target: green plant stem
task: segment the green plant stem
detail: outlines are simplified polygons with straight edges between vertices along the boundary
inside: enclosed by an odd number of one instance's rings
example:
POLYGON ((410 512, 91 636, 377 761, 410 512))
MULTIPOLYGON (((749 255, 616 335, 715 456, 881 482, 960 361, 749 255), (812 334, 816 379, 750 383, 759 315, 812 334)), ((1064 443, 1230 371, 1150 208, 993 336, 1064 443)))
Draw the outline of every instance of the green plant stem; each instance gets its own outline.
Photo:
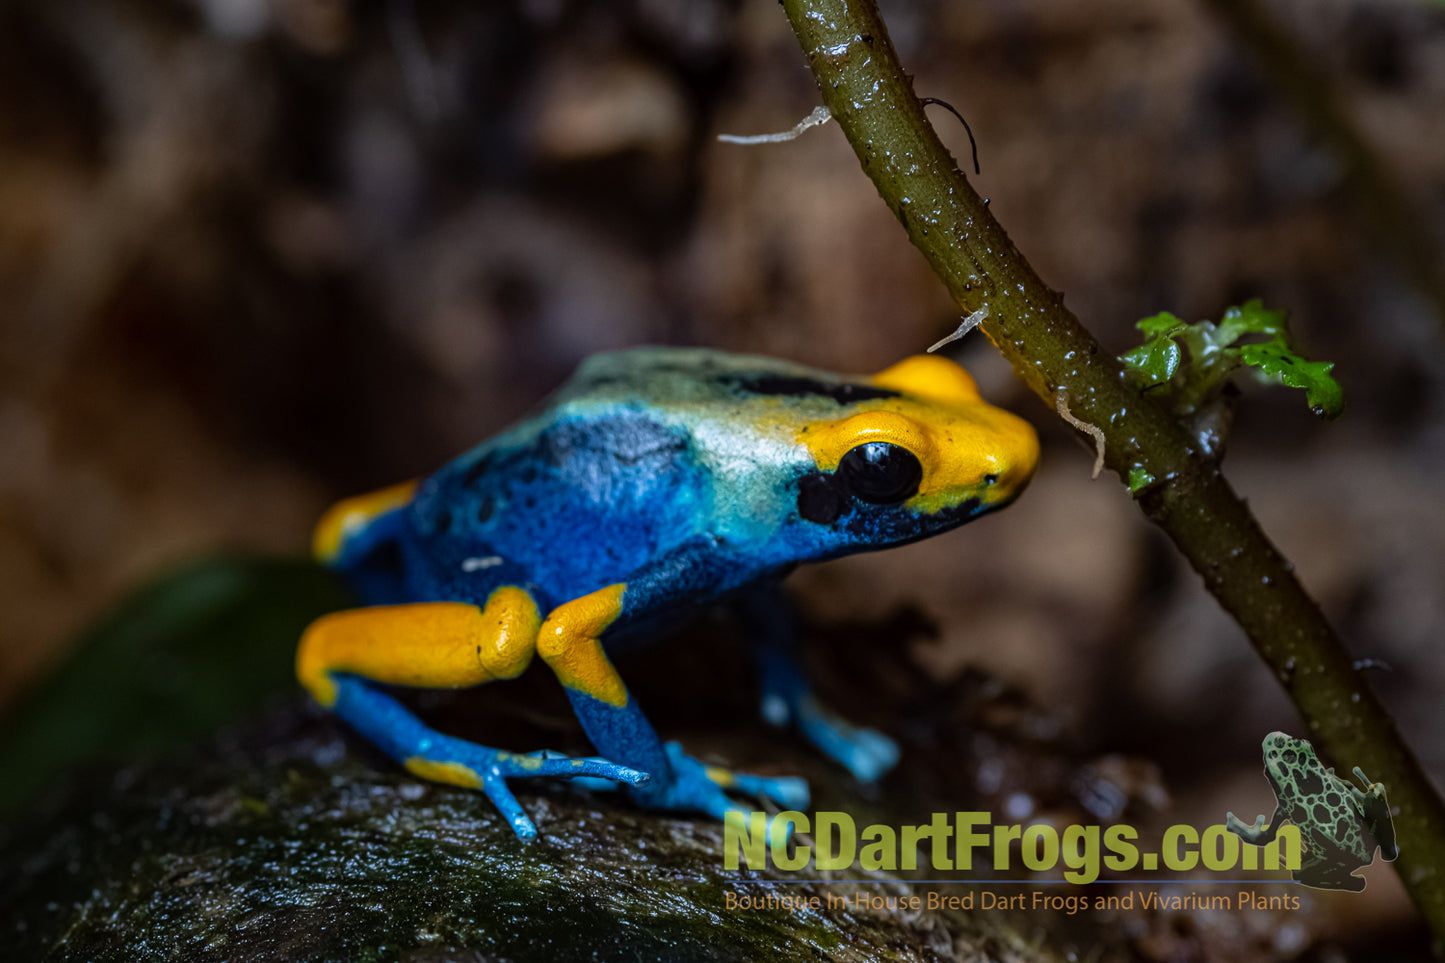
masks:
POLYGON ((1308 726, 1308 736, 1341 766, 1360 765, 1373 779, 1387 783, 1401 847, 1399 874, 1439 941, 1445 934, 1445 807, 1382 706, 1354 669, 1351 656, 1237 495, 1180 424, 1129 385, 1120 362, 1102 348, 1021 256, 929 125, 873 4, 864 0, 781 0, 824 98, 878 191, 966 314, 987 304, 990 314, 981 329, 1051 410, 1063 390, 1073 415, 1104 430, 1106 465, 1125 479, 1133 471, 1144 471, 1155 480, 1138 494, 1141 507, 1173 540, 1221 604, 1237 620, 1292 699, 1308 726))

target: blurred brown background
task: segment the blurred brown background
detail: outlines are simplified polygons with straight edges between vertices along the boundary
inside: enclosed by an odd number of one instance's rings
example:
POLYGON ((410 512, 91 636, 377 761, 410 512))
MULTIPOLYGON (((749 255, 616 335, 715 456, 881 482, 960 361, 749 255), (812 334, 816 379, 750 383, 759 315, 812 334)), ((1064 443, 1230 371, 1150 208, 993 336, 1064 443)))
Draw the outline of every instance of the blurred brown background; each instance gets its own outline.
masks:
MULTIPOLYGON (((924 348, 958 322, 948 299, 865 178, 836 126, 764 148, 717 144, 716 134, 787 130, 818 103, 816 91, 780 9, 768 0, 496 3, 306 0, 8 0, 0 23, 0 706, 63 654, 74 632, 158 568, 222 547, 299 554, 327 501, 425 472, 520 415, 592 351, 643 343, 698 344, 784 356, 831 369, 873 371, 924 348)), ((1337 424, 1317 423, 1296 392, 1249 388, 1225 468, 1357 653, 1389 663, 1371 677, 1432 773, 1445 773, 1445 664, 1436 637, 1445 620, 1445 369, 1439 296, 1403 263, 1343 164, 1208 7, 1192 0, 981 0, 884 4, 885 17, 919 94, 953 102, 976 132, 984 173, 974 181, 1032 264, 1112 351, 1134 344, 1133 321, 1164 309, 1196 321, 1252 296, 1288 311, 1310 356, 1334 360, 1351 407, 1337 424)), ((942 638, 912 653, 942 676, 979 664, 1022 684, 1091 750, 1132 752, 1160 764, 1184 819, 1272 804, 1257 769, 1260 736, 1300 724, 1246 643, 1112 479, 1088 480, 1091 456, 975 334, 955 349, 993 399, 1033 419, 1046 442, 1043 471, 1016 508, 931 543, 820 567, 797 577, 815 619, 871 618, 910 600, 939 620, 942 638)), ((1445 202, 1445 7, 1425 0, 1268 0, 1262 5, 1328 79, 1425 234, 1412 256, 1439 271, 1445 202)), ((1388 879, 1351 910, 1404 912, 1388 879)), ((936 107, 930 116, 960 158, 969 148, 960 125, 936 107)))

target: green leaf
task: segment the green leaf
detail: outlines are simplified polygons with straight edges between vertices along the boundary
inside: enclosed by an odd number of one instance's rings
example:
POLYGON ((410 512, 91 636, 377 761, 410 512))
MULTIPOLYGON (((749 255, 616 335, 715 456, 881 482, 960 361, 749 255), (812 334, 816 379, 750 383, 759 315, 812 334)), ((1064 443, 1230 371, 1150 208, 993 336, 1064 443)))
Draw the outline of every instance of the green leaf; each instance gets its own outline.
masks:
POLYGON ((1135 466, 1129 470, 1127 478, 1128 489, 1131 495, 1136 495, 1142 490, 1156 481, 1155 476, 1140 466, 1135 466))
POLYGON ((1175 330, 1187 327, 1183 320, 1168 312, 1162 312, 1157 315, 1139 320, 1136 324, 1136 328, 1143 333, 1152 337, 1172 334, 1175 330))
POLYGON ((1310 409, 1327 418, 1335 418, 1343 408, 1343 392, 1330 374, 1333 363, 1308 361, 1293 348, 1285 312, 1266 309, 1258 299, 1226 309, 1218 325, 1208 320, 1189 325, 1167 311, 1141 320, 1135 326, 1147 336, 1144 343, 1120 356, 1132 379, 1143 389, 1165 389, 1154 393, 1166 401, 1178 417, 1187 418, 1204 409, 1216 398, 1235 369, 1242 365, 1252 368, 1260 379, 1304 390, 1310 409), (1268 339, 1241 345, 1241 338, 1268 339))
POLYGON ((1281 340, 1263 344, 1243 346, 1240 350, 1244 363, 1256 369, 1262 377, 1291 387, 1305 390, 1307 403, 1313 412, 1327 419, 1333 419, 1342 412, 1344 403, 1342 390, 1330 373, 1335 365, 1331 362, 1310 362, 1297 355, 1281 340))
POLYGON ((1169 382, 1177 370, 1182 358, 1182 350, 1176 342, 1166 337, 1158 337, 1126 353, 1122 358, 1127 367, 1142 376, 1141 381, 1145 388, 1169 382))
POLYGON ((1289 337, 1285 312, 1266 310, 1258 299, 1252 299, 1243 305, 1227 308, 1218 327, 1222 346, 1231 345, 1246 334, 1260 334, 1285 339, 1289 337))

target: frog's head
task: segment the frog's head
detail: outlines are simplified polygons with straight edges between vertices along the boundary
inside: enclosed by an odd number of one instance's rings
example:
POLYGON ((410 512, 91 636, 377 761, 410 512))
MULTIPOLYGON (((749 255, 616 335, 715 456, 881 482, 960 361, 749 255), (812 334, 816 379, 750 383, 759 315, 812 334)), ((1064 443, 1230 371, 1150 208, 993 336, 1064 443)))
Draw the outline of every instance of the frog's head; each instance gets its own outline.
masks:
POLYGON ((1371 782, 1359 766, 1353 768, 1354 775, 1367 787, 1363 793, 1356 791, 1355 797, 1364 822, 1380 845, 1382 857, 1387 861, 1392 860, 1398 855, 1398 850, 1392 818, 1384 784, 1371 782))
POLYGON ((1299 739, 1281 731, 1275 731, 1267 734, 1262 743, 1262 751, 1267 769, 1294 768, 1317 765, 1318 761, 1312 746, 1307 740, 1299 739))
POLYGON ((961 524, 1010 503, 1026 487, 1035 470, 1039 451, 1036 433, 1025 420, 982 401, 972 377, 957 364, 937 356, 915 356, 894 365, 852 388, 858 402, 839 406, 825 418, 814 417, 796 427, 795 440, 807 456, 795 482, 797 524, 826 556, 910 542, 961 524))
POLYGON ((1323 770, 1310 743, 1277 730, 1268 734, 1261 743, 1266 776, 1281 802, 1323 792, 1324 784, 1320 774, 1323 770))
POLYGON ((777 359, 683 348, 639 348, 591 357, 556 399, 552 419, 643 416, 687 436, 686 455, 707 485, 675 492, 677 502, 690 504, 707 525, 763 566, 772 568, 910 542, 953 527, 1011 502, 1030 481, 1038 458, 1037 437, 1028 422, 982 401, 973 379, 957 364, 938 356, 913 356, 873 376, 843 376, 777 359))

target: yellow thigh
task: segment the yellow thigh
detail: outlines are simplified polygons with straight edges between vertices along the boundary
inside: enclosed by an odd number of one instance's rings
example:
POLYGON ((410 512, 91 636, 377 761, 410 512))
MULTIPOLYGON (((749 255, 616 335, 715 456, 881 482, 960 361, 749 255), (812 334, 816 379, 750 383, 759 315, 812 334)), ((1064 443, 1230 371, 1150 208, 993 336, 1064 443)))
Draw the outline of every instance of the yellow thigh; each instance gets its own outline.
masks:
POLYGON ((296 668, 298 678, 323 706, 333 706, 337 693, 328 673, 347 672, 383 683, 429 688, 467 687, 497 678, 514 678, 526 668, 536 650, 541 618, 535 602, 524 589, 506 585, 493 592, 483 608, 468 603, 432 602, 355 609, 324 616, 309 625, 298 648, 296 668))

